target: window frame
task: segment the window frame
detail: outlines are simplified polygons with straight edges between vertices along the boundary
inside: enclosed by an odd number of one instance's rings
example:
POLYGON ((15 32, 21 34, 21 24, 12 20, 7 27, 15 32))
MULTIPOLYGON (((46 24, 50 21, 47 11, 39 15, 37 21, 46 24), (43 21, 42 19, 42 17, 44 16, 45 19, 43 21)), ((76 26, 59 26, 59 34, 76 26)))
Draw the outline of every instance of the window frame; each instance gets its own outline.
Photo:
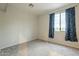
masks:
MULTIPOLYGON (((60 30, 62 29, 61 26, 61 13, 65 12, 65 10, 61 10, 63 11, 56 12, 55 14, 59 14, 59 19, 60 17, 59 22, 59 31, 54 30, 56 31, 54 32, 65 32, 65 30, 60 30)), ((54 27, 55 29, 55 24, 54 27)), ((55 21, 55 20, 54 19, 54 21, 55 21)))

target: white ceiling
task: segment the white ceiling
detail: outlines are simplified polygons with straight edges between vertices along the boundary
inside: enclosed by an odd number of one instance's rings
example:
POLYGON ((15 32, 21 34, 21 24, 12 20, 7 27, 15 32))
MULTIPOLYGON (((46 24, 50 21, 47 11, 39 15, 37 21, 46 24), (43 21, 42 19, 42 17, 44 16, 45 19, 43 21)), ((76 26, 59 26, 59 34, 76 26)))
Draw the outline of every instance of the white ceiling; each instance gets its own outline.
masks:
MULTIPOLYGON (((41 14, 46 12, 50 10, 53 10, 57 8, 59 8, 68 5, 69 3, 33 3, 34 4, 34 7, 33 8, 28 7, 28 3, 10 3, 9 5, 14 6, 14 7, 17 7, 19 10, 24 10, 25 11, 31 12, 35 14, 41 14)), ((2 6, 2 4, 0 4, 0 6, 2 6)), ((4 5, 4 4, 3 5, 4 5)))

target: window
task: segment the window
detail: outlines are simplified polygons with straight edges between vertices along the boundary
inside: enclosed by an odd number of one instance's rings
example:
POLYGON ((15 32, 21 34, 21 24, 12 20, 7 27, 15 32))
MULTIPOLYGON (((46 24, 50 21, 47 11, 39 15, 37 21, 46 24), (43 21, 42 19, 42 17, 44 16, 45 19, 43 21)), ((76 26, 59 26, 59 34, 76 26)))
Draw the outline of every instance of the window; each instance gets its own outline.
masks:
POLYGON ((66 25, 65 20, 65 10, 64 12, 56 13, 55 14, 54 27, 55 31, 65 31, 65 23, 66 25))

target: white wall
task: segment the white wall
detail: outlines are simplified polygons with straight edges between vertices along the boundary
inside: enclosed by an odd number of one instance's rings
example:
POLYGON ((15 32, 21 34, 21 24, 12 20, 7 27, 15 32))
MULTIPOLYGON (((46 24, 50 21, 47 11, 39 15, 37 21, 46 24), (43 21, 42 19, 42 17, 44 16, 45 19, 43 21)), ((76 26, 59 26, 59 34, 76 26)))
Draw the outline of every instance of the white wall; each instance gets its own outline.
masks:
POLYGON ((36 16, 27 12, 21 11, 23 10, 18 10, 18 9, 11 6, 8 6, 7 12, 4 12, 0 11, 0 49, 11 46, 21 43, 36 39, 37 39, 37 20, 36 16))
POLYGON ((48 33, 49 29, 49 16, 50 15, 46 14, 39 16, 39 18, 38 22, 39 26, 38 25, 39 29, 39 33, 38 38, 43 40, 50 41, 52 42, 61 44, 73 47, 78 48, 79 48, 79 4, 76 8, 76 22, 77 34, 78 42, 73 42, 65 41, 64 36, 65 38, 65 33, 63 32, 55 32, 55 36, 54 39, 52 39, 48 38, 48 35, 49 31, 48 33))
MULTIPOLYGON (((39 39, 40 39, 53 42, 61 44, 70 46, 74 47, 79 48, 79 42, 75 43, 77 42, 69 42, 65 41, 64 36, 65 33, 63 32, 56 32, 55 34, 55 38, 53 39, 48 38, 49 23, 49 15, 47 14, 45 14, 41 16, 39 16, 39 20, 36 16, 37 15, 31 14, 31 13, 20 10, 19 10, 16 8, 12 6, 8 6, 7 12, 4 12, 0 11, 0 49, 11 46, 21 43, 33 40, 38 38, 39 39)), ((76 8, 76 19, 77 33, 78 41, 79 39, 79 22, 78 24, 79 20, 79 13, 78 9, 79 11, 79 6, 77 7, 76 8)))

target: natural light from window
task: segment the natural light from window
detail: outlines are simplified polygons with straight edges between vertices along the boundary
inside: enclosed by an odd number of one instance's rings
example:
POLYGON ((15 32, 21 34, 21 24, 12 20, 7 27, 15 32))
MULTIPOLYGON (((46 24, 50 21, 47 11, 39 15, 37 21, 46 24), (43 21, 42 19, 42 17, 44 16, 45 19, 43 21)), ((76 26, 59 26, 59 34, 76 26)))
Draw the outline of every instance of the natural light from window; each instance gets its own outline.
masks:
POLYGON ((65 16, 65 12, 61 12, 59 13, 55 13, 55 14, 54 27, 55 31, 65 31, 66 24, 65 21, 66 23, 65 16))

